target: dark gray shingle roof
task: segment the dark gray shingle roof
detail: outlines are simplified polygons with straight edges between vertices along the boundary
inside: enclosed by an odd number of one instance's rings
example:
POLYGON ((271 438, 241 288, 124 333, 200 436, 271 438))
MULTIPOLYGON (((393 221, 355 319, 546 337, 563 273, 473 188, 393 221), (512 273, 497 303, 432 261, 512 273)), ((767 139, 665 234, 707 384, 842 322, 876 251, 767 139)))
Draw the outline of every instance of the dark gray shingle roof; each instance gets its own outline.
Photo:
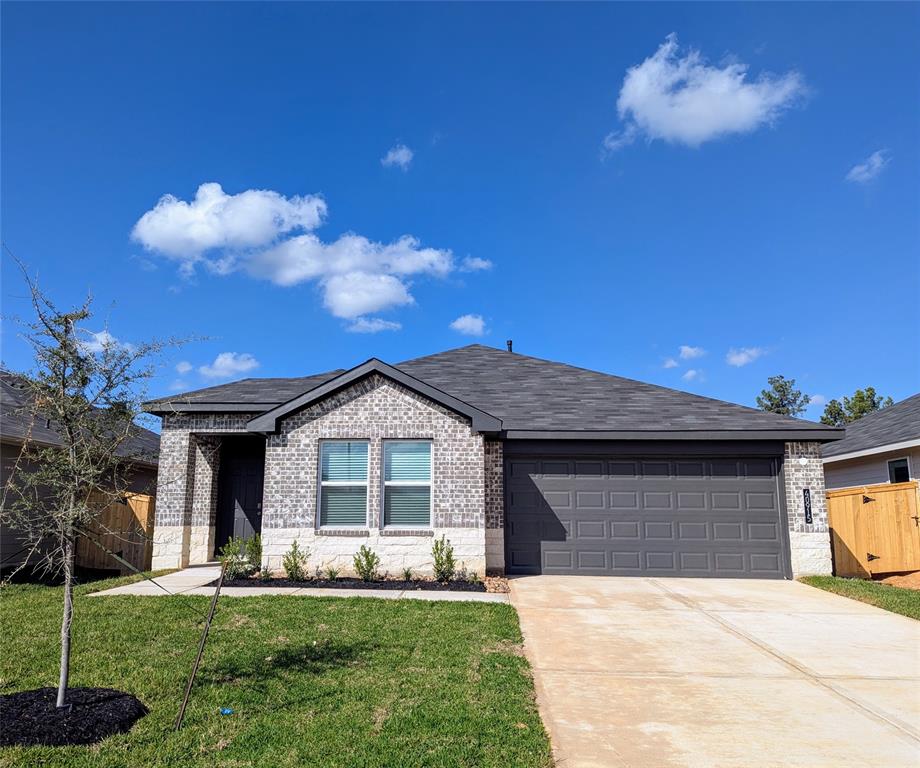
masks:
MULTIPOLYGON (((811 422, 763 412, 755 409, 564 364, 476 344, 398 363, 394 367, 501 420, 504 431, 596 432, 727 431, 816 430, 833 440, 839 433, 811 422)), ((313 376, 293 379, 249 379, 162 399, 150 405, 153 412, 168 412, 170 402, 180 407, 184 402, 218 411, 221 404, 252 405, 254 410, 268 410, 341 374, 339 370, 313 376)))
POLYGON ((846 427, 846 435, 844 439, 824 447, 822 454, 825 457, 837 456, 903 442, 920 439, 920 392, 893 405, 865 416, 846 427))
MULTIPOLYGON (((0 371, 0 437, 6 442, 22 443, 28 435, 37 443, 54 446, 62 444, 60 436, 50 427, 45 419, 35 419, 30 410, 28 393, 23 387, 21 376, 7 371, 0 371)), ((123 442, 119 449, 119 454, 145 464, 156 465, 160 438, 156 433, 136 425, 133 434, 123 442)))

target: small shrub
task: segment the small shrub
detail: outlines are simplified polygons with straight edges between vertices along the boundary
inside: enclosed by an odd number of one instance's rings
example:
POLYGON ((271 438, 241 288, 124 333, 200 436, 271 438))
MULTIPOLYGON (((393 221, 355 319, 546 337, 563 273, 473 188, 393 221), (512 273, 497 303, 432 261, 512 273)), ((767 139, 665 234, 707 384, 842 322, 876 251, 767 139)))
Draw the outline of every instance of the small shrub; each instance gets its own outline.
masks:
POLYGON ((282 563, 288 579, 295 581, 305 581, 307 578, 307 567, 308 551, 300 549, 298 542, 295 540, 286 554, 283 556, 282 563))
POLYGON ((481 584, 481 579, 476 571, 471 571, 468 576, 467 579, 470 584, 481 584))
POLYGON ((253 566, 247 556, 247 544, 246 540, 231 537, 225 545, 220 550, 219 559, 221 563, 225 565, 225 580, 232 580, 249 577, 258 570, 259 566, 253 566))
POLYGON ((359 550, 354 556, 353 560, 354 570, 364 582, 376 581, 379 575, 378 571, 380 563, 380 558, 374 551, 365 545, 362 545, 359 550))
POLYGON ((407 582, 412 581, 414 575, 412 569, 407 567, 403 571, 403 580, 407 582))
POLYGON ((331 581, 335 581, 338 577, 340 573, 340 568, 333 566, 327 566, 325 570, 325 576, 327 580, 331 581))
POLYGON ((268 581, 273 578, 274 572, 270 567, 265 566, 259 570, 259 578, 263 581, 268 581))
POLYGON ((256 570, 261 569, 262 557, 262 544, 260 535, 257 534, 251 538, 245 540, 245 555, 248 562, 256 570))
POLYGON ((448 582, 453 578, 456 571, 456 562, 454 556, 454 550, 452 546, 442 534, 440 539, 435 539, 432 550, 434 575, 436 580, 444 582, 448 582))

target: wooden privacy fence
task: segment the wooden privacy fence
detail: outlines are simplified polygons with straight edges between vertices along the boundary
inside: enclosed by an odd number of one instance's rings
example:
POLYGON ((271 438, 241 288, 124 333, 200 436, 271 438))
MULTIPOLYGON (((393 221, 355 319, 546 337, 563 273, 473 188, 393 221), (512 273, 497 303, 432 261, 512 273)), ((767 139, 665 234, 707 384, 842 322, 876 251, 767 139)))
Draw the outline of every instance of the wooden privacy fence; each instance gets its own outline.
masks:
MULTIPOLYGON (((94 538, 107 550, 119 555, 140 571, 150 570, 152 554, 152 539, 155 505, 155 497, 143 494, 126 494, 121 500, 111 501, 106 495, 99 493, 95 502, 104 508, 94 526, 94 538)), ((95 569, 118 570, 123 576, 133 572, 86 537, 78 537, 76 551, 76 565, 95 569)))
POLYGON ((873 574, 920 570, 920 498, 917 480, 904 483, 875 485, 829 491, 827 497, 834 561, 834 573, 839 576, 870 578, 873 574))

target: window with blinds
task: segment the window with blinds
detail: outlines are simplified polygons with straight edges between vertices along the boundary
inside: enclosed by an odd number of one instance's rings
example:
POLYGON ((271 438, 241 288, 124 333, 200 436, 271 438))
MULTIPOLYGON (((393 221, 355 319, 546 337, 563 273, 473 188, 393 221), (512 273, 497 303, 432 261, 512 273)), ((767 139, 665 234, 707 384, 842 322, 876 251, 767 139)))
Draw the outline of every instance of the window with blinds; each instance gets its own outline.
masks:
POLYGON ((383 513, 384 527, 427 528, 431 526, 431 443, 426 441, 386 441, 384 445, 384 486, 383 513))
POLYGON ((321 443, 319 520, 322 527, 362 527, 367 525, 368 442, 325 442, 321 443))

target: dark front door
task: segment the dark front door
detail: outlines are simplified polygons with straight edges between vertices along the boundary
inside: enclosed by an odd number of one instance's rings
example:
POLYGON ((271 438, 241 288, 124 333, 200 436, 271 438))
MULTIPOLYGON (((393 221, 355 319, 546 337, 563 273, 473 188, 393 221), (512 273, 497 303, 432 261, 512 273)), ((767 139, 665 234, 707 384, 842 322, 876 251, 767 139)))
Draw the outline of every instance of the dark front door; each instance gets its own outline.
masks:
POLYGON ((225 438, 222 444, 219 474, 218 501, 218 515, 215 547, 217 553, 231 536, 238 538, 250 538, 261 532, 264 467, 264 438, 225 438))
POLYGON ((610 456, 538 455, 506 459, 506 570, 510 573, 781 578, 788 576, 788 540, 781 504, 780 457, 610 456))

